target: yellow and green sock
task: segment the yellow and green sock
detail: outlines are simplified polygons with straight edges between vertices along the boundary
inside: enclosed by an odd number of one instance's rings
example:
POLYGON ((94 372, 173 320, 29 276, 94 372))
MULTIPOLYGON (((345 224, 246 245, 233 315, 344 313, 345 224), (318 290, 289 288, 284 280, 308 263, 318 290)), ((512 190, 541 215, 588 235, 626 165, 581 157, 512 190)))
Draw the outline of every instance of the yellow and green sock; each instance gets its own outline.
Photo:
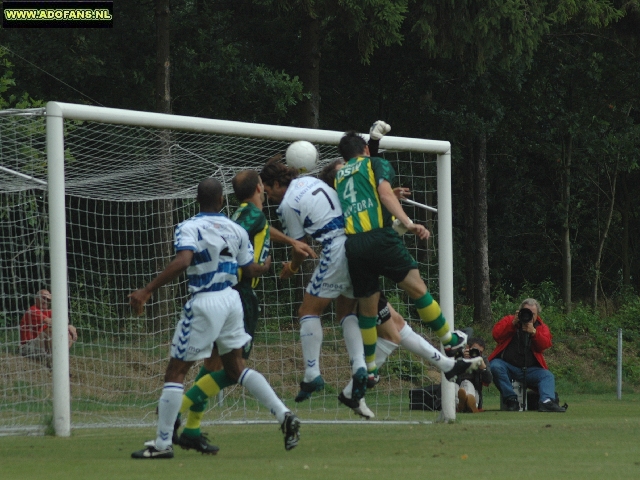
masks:
POLYGON ((375 371, 376 367, 375 359, 377 336, 376 324, 377 322, 377 317, 369 317, 361 315, 358 315, 358 323, 362 335, 364 347, 365 361, 367 365, 367 370, 370 372, 375 371))
POLYGON ((452 334, 439 306, 428 291, 422 297, 413 300, 415 306, 421 319, 430 329, 436 333, 443 345, 451 344, 456 345, 457 343, 457 335, 452 334))
POLYGON ((209 372, 205 370, 206 373, 198 379, 195 383, 183 396, 182 404, 180 412, 183 413, 189 410, 183 434, 190 436, 200 436, 200 426, 208 398, 217 395, 220 391, 226 387, 236 383, 227 375, 226 371, 222 370, 214 372, 209 372))

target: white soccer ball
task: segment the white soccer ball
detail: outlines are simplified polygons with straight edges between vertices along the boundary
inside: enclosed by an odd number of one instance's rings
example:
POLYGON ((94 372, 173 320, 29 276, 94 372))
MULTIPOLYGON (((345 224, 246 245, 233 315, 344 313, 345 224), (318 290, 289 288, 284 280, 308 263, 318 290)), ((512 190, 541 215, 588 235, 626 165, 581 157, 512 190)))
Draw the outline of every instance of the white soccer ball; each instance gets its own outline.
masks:
POLYGON ((289 145, 285 154, 285 159, 288 166, 295 168, 301 173, 306 173, 312 171, 316 166, 319 157, 319 153, 314 145, 307 141, 296 141, 289 145))

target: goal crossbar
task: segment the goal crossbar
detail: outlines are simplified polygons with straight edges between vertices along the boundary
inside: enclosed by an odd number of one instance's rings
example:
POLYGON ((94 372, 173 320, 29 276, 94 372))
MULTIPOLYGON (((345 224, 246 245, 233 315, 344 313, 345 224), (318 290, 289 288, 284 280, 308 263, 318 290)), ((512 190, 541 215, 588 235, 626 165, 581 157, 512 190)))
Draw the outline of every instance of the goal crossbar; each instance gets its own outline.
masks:
MULTIPOLYGON (((46 108, 47 117, 52 116, 77 120, 94 121, 103 123, 122 124, 145 127, 220 134, 235 136, 250 136, 260 138, 289 141, 306 140, 312 143, 327 144, 337 144, 345 132, 242 122, 147 112, 142 112, 104 107, 96 107, 56 102, 48 102, 46 108)), ((418 152, 441 154, 446 154, 450 152, 450 142, 424 139, 384 136, 380 142, 380 148, 394 150, 410 150, 418 152)))

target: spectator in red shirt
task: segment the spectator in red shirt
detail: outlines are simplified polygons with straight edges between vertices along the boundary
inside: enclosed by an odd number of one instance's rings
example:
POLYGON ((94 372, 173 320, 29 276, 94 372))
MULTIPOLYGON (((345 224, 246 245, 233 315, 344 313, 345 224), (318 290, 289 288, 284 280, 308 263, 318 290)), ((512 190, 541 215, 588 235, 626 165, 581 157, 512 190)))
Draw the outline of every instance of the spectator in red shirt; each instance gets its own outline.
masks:
POLYGON ((495 385, 500 391, 504 399, 508 411, 518 411, 520 407, 516 394, 512 386, 513 380, 523 383, 528 387, 538 388, 540 398, 538 412, 563 412, 567 409, 555 403, 555 377, 549 370, 544 357, 543 352, 552 346, 552 336, 548 327, 539 316, 541 309, 537 300, 530 298, 522 302, 520 308, 515 315, 507 315, 495 324, 492 331, 493 337, 498 344, 489 357, 490 367, 495 385))
MULTIPOLYGON (((48 308, 51 300, 51 293, 47 290, 40 290, 35 296, 34 303, 23 316, 20 323, 20 351, 23 356, 32 357, 38 359, 49 359, 51 352, 51 310, 48 308)), ((77 332, 74 326, 68 325, 69 348, 77 339, 77 332)))

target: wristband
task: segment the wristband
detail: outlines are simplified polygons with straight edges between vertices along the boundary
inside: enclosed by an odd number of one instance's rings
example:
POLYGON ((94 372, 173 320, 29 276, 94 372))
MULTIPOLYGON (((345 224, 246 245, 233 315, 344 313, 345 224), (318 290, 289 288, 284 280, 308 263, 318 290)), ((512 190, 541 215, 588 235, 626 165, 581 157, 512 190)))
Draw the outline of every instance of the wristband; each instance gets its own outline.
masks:
POLYGON ((291 261, 288 265, 290 270, 292 273, 296 273, 298 272, 300 267, 298 267, 298 268, 294 270, 292 266, 292 265, 291 261))

